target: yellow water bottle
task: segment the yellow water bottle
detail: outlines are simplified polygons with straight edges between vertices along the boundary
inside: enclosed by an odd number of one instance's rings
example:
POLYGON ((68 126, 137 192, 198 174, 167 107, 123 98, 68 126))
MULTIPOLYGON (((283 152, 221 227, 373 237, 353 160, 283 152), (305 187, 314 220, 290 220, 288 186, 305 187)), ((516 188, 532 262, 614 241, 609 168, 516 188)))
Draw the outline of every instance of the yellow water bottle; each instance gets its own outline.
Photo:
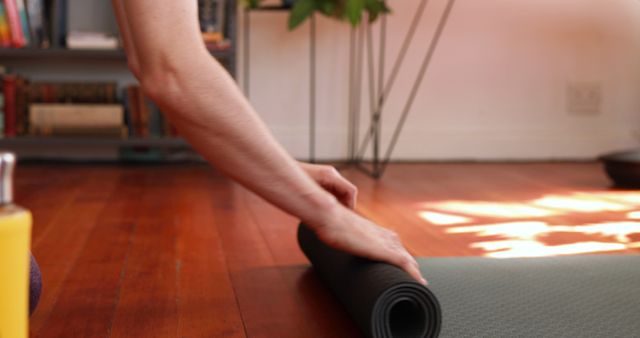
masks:
POLYGON ((13 204, 13 173, 15 165, 15 157, 12 153, 0 152, 0 338, 26 338, 28 333, 30 252, 31 218, 30 212, 13 204))

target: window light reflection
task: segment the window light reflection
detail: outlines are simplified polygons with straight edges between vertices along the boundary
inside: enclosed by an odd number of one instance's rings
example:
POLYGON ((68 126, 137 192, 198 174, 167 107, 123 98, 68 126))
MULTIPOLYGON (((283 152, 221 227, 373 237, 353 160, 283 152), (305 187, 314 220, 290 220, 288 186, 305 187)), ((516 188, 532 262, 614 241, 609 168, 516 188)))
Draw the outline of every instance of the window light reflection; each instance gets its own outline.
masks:
POLYGON ((470 218, 461 216, 447 214, 435 212, 427 211, 423 211, 418 214, 422 219, 430 223, 437 225, 454 225, 466 223, 470 222, 471 220, 470 218))
POLYGON ((535 257, 621 251, 640 248, 640 192, 587 192, 581 191, 563 195, 555 194, 521 202, 511 201, 503 203, 497 202, 467 201, 455 200, 422 204, 418 216, 432 224, 446 226, 446 232, 450 234, 471 234, 485 239, 471 244, 471 247, 485 251, 486 256, 498 258, 517 257, 535 257), (607 213, 598 216, 598 220, 605 218, 615 221, 592 222, 574 225, 557 224, 557 216, 570 217, 576 214, 590 214, 593 213, 607 213), (549 239, 570 238, 562 235, 551 237, 555 234, 573 234, 581 234, 582 241, 571 243, 549 243, 549 239), (506 221, 498 223, 489 223, 484 218, 500 218, 506 221))
POLYGON ((598 200, 587 197, 573 196, 548 196, 534 201, 530 204, 537 206, 547 208, 565 210, 563 211, 586 212, 618 211, 628 210, 632 207, 604 200, 598 200))
POLYGON ((441 211, 459 213, 472 216, 504 218, 519 218, 542 217, 552 216, 558 212, 518 203, 481 202, 448 201, 449 202, 435 203, 426 205, 427 207, 441 211))

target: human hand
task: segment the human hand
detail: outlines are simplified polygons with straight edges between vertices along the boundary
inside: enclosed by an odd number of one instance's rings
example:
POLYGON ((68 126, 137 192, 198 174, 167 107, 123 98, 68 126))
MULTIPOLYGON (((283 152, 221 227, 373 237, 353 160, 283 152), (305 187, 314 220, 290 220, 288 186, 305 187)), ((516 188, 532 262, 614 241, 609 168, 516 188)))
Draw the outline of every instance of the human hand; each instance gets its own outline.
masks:
POLYGON ((320 240, 331 247, 354 255, 372 260, 390 263, 404 270, 421 284, 426 285, 427 281, 421 275, 418 264, 414 258, 408 252, 403 245, 397 233, 385 228, 381 227, 349 210, 339 207, 340 211, 338 217, 330 217, 326 225, 320 226, 313 229, 320 240))
POLYGON ((356 204, 357 194, 357 187, 342 176, 333 166, 327 165, 321 165, 305 163, 300 162, 300 165, 305 172, 325 190, 330 193, 345 206, 350 209, 354 209, 356 204))

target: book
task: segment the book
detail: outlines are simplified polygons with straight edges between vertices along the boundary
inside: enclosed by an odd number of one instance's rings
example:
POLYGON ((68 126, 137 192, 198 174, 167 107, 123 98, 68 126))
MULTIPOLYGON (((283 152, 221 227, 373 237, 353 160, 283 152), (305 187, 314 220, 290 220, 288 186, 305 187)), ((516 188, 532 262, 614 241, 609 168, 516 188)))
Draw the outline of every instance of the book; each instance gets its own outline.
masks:
POLYGON ((163 124, 162 115, 158 106, 153 102, 149 100, 148 102, 149 112, 149 116, 148 127, 149 135, 155 137, 159 137, 163 135, 163 124))
POLYGON ((124 123, 128 130, 128 136, 134 136, 132 127, 132 118, 130 109, 129 98, 127 94, 127 90, 126 87, 123 91, 122 100, 122 104, 124 108, 124 123))
POLYGON ((38 135, 49 135, 53 133, 74 133, 78 134, 83 133, 89 134, 107 130, 113 131, 118 130, 120 134, 124 126, 124 110, 122 105, 118 104, 70 104, 48 103, 34 103, 29 105, 29 117, 30 133, 38 135))
POLYGON ((118 85, 114 82, 62 82, 58 83, 42 82, 35 82, 30 84, 30 102, 35 103, 104 103, 117 103, 117 94, 116 89, 118 85))
POLYGON ((138 95, 138 100, 137 100, 139 107, 139 123, 138 136, 144 137, 148 137, 150 133, 149 132, 149 126, 150 114, 148 98, 144 94, 143 90, 138 86, 136 92, 138 95))
POLYGON ((52 16, 54 11, 53 9, 54 5, 53 0, 43 0, 43 10, 42 21, 43 35, 42 48, 48 48, 53 46, 52 33, 53 23, 52 16))
POLYGON ((23 135, 27 133, 28 127, 28 120, 27 116, 28 112, 28 98, 29 84, 28 80, 23 77, 18 75, 16 76, 15 89, 15 126, 17 135, 23 135))
POLYGON ((49 29, 51 36, 51 47, 66 47, 67 23, 67 0, 50 0, 48 8, 49 23, 50 29, 49 29))
POLYGON ((44 14, 44 9, 43 0, 27 0, 26 5, 26 11, 28 19, 29 25, 29 30, 32 42, 32 45, 42 48, 46 48, 49 46, 45 44, 44 14))
POLYGON ((4 93, 0 92, 0 132, 0 138, 3 138, 4 136, 4 93))
POLYGON ((133 136, 140 136, 140 113, 139 109, 140 106, 138 102, 139 96, 137 92, 139 88, 137 85, 129 85, 126 89, 127 102, 128 106, 127 106, 130 118, 130 123, 128 126, 130 130, 130 134, 133 136))
POLYGON ((4 103, 4 135, 7 137, 13 137, 17 135, 16 124, 16 109, 15 104, 16 80, 16 76, 11 74, 5 74, 2 79, 3 85, 4 103))
POLYGON ((163 112, 160 112, 163 125, 162 128, 162 134, 165 136, 177 136, 178 134, 177 130, 175 127, 163 112))
POLYGON ((3 48, 7 48, 11 47, 11 37, 9 27, 7 20, 5 7, 4 2, 0 2, 0 46, 3 48))
POLYGON ((25 46, 30 44, 31 40, 31 36, 25 3, 25 0, 16 0, 16 5, 18 12, 20 23, 21 28, 25 43, 25 46))
POLYGON ((99 32, 72 31, 67 34, 66 41, 67 48, 74 49, 89 49, 112 50, 118 49, 119 45, 118 38, 107 33, 99 32))
POLYGON ((16 0, 3 0, 4 2, 7 21, 9 25, 9 29, 11 38, 11 44, 13 47, 20 48, 26 46, 26 42, 24 34, 22 31, 22 26, 17 6, 16 0))

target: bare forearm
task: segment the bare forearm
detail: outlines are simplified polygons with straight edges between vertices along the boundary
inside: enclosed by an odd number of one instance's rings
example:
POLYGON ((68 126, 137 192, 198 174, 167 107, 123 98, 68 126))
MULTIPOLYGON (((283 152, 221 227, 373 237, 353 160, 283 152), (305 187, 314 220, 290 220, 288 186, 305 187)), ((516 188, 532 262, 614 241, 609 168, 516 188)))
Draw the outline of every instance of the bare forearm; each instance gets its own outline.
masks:
POLYGON ((323 222, 321 210, 330 210, 336 207, 335 198, 318 186, 283 149, 276 141, 223 68, 204 51, 200 51, 201 55, 192 53, 188 61, 172 67, 181 67, 174 70, 172 95, 158 101, 162 109, 167 112, 180 131, 200 153, 219 170, 281 208, 309 222, 317 225, 323 222))
MULTIPOLYGON (((221 171, 286 211, 299 217, 313 227, 321 240, 335 248, 360 256, 389 262, 402 267, 417 279, 421 279, 417 264, 400 243, 397 235, 370 222, 340 205, 334 197, 316 184, 290 156, 277 143, 240 92, 234 82, 205 49, 197 20, 197 2, 165 0, 113 0, 127 51, 130 66, 141 82, 144 91, 156 102, 183 134, 202 155, 221 171)), ((345 183, 338 183, 345 197, 345 205, 354 205, 355 192, 345 183)), ((340 180, 334 180, 326 186, 333 190, 340 180)))

